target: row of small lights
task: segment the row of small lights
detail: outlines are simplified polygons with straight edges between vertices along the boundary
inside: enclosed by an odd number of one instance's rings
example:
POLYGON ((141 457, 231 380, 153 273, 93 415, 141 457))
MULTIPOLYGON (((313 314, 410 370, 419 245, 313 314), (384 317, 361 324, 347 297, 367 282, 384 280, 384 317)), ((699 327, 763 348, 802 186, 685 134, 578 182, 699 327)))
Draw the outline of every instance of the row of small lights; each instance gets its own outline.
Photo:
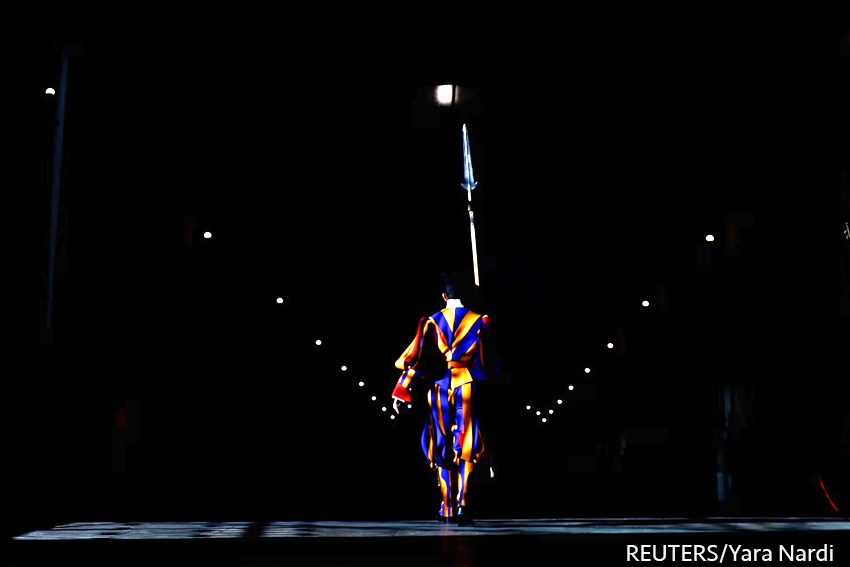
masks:
MULTIPOLYGON (((568 388, 570 391, 574 390, 574 386, 569 384, 568 388)), ((550 415, 555 413, 553 409, 549 409, 548 411, 550 415)), ((563 399, 558 399, 557 402, 559 405, 563 403, 563 399)), ((537 416, 541 416, 541 412, 539 410, 535 412, 537 416)), ((613 344, 608 342, 608 348, 613 348, 613 344)), ((591 368, 585 368, 585 373, 589 373, 591 368)), ((540 420, 544 423, 548 420, 544 417, 540 420)), ((526 407, 527 410, 531 410, 532 408, 529 404, 526 407)), ((646 303, 648 302, 643 302, 646 303)))
MULTIPOLYGON (((713 235, 710 234, 705 237, 706 241, 711 242, 715 241, 713 235)), ((208 239, 212 237, 211 232, 204 232, 204 238, 208 239)), ((651 303, 645 299, 641 304, 644 307, 648 307, 651 303)), ((611 350, 614 346, 613 343, 607 343, 607 348, 611 350)), ((278 304, 282 304, 284 300, 280 297, 276 299, 278 304)), ((540 421, 545 424, 548 420, 543 416, 540 421)), ((574 391, 574 386, 569 384, 568 388, 570 391, 574 391)), ((342 372, 347 370, 347 366, 342 366, 341 368, 342 372)), ((548 411, 550 415, 555 413, 553 409, 549 409, 548 411)), ((563 399, 558 399, 557 402, 559 405, 563 403, 563 399)), ((385 406, 381 408, 381 411, 387 412, 387 408, 385 406)), ((315 344, 321 346, 321 340, 317 340, 315 344)), ((362 381, 358 383, 361 388, 365 385, 362 381)), ((537 410, 536 413, 537 417, 541 415, 541 411, 537 410)), ((585 368, 585 373, 590 373, 590 368, 585 368)), ((527 405, 525 410, 532 410, 531 406, 527 405)), ((390 418, 394 420, 396 416, 391 414, 390 418)), ((372 401, 376 401, 376 396, 371 397, 372 401)), ((408 408, 412 408, 412 404, 408 404, 408 408)), ((438 90, 438 96, 441 91, 438 90)), ((48 91, 52 91, 52 89, 48 89, 48 91)))
MULTIPOLYGON (((208 239, 212 237, 212 235, 209 231, 204 233, 204 238, 208 239)), ((276 301, 278 304, 282 304, 285 300, 279 296, 276 301)), ((321 340, 316 340, 315 343, 317 346, 321 346, 322 342, 321 340)), ((347 366, 342 365, 341 368, 342 371, 348 371, 347 366)), ((362 381, 358 383, 360 387, 364 387, 366 385, 362 381)), ((381 411, 387 412, 387 408, 385 406, 381 408, 381 411)), ((372 398, 371 396, 372 401, 376 401, 377 397, 373 395, 372 398)), ((395 419, 396 415, 390 415, 390 419, 395 419)), ((412 408, 412 404, 408 404, 408 408, 412 408)))
MULTIPOLYGON (((715 241, 713 235, 709 234, 705 238, 706 241, 711 242, 715 241)), ((650 301, 645 300, 640 304, 644 307, 648 307, 650 305, 650 301)), ((615 345, 612 343, 607 343, 607 348, 612 349, 615 345)), ((574 386, 569 384, 568 388, 570 391, 574 391, 574 386)), ((542 417, 541 420, 542 423, 546 423, 548 418, 542 417)), ((554 414, 554 409, 548 409, 549 415, 554 414)), ((533 406, 527 405, 525 410, 531 410, 533 406)), ((558 399, 557 402, 559 405, 563 403, 563 399, 558 399)), ((539 416, 541 415, 541 411, 537 410, 535 415, 539 416)), ((590 373, 590 368, 585 368, 585 373, 590 373)))
MULTIPOLYGON (((52 88, 46 88, 45 94, 51 95, 55 95, 55 90, 52 88)), ((211 232, 208 231, 202 236, 206 239, 210 239, 212 236, 211 232)), ((278 304, 282 304, 285 301, 280 297, 276 300, 278 304)), ((321 340, 316 340, 315 343, 318 347, 322 344, 321 340)), ((347 371, 347 366, 342 365, 341 370, 343 371, 347 371)), ((365 385, 362 381, 358 383, 361 388, 365 385)), ((372 396, 371 400, 375 401, 377 396, 372 396)), ((387 409, 385 406, 380 409, 385 412, 387 409)), ((395 420, 395 415, 391 415, 390 418, 395 420)), ((412 404, 408 404, 408 408, 412 408, 412 404)))
MULTIPOLYGON (((440 103, 447 104, 451 101, 452 93, 452 85, 442 85, 437 88, 437 98, 440 103)), ((54 95, 56 91, 52 88, 48 88, 45 94, 54 95)), ((710 234, 705 237, 706 241, 710 242, 714 241, 714 236, 710 234)), ((204 232, 204 239, 210 239, 212 236, 211 232, 204 232)), ((642 301, 642 306, 649 307, 649 301, 642 301)), ((277 298, 277 304, 283 304, 283 298, 277 298)), ((606 348, 613 349, 613 343, 608 343, 606 348)), ((568 388, 570 391, 574 390, 574 386, 569 384, 568 388)), ((590 373, 590 369, 585 367, 585 373, 590 373)), ((558 399, 556 404, 563 404, 562 400, 558 399)), ((549 414, 554 414, 554 410, 549 408, 549 414)), ((341 370, 346 371, 347 367, 342 365, 341 370)), ((540 420, 544 423, 548 420, 544 417, 540 420)), ((526 409, 531 411, 531 406, 527 404, 526 409)), ((317 340, 315 345, 321 345, 321 341, 317 340)), ((364 386, 364 382, 359 382, 360 387, 364 386)), ((376 401, 376 396, 372 396, 372 401, 376 401)), ((382 407, 382 411, 387 411, 387 407, 382 407)), ((390 419, 395 419, 395 415, 390 415, 390 419)), ((537 410, 536 415, 540 416, 541 412, 537 410)), ((412 404, 408 404, 408 408, 412 408, 412 404)))
MULTIPOLYGON (((52 88, 46 88, 45 94, 51 95, 55 95, 55 90, 52 88)), ((206 239, 210 239, 212 236, 211 232, 208 231, 202 236, 206 239)), ((282 304, 285 301, 280 297, 276 300, 278 304, 282 304)), ((322 343, 321 340, 316 340, 315 344, 319 347, 322 343)), ((347 366, 342 366, 341 369, 343 371, 347 371, 347 366)), ((362 381, 358 383, 361 388, 365 385, 362 381)), ((380 409, 385 412, 387 409, 385 406, 380 409)), ((395 415, 390 415, 390 419, 395 419, 395 415)), ((372 400, 375 401, 377 396, 372 396, 372 400)), ((408 408, 412 408, 412 404, 408 404, 408 408)))
MULTIPOLYGON (((316 340, 315 343, 318 347, 322 344, 322 340, 316 340)), ((365 387, 365 382, 361 381, 358 383, 359 387, 365 387)), ((346 365, 341 366, 341 371, 347 371, 348 369, 346 365)), ((371 396, 371 401, 376 401, 377 397, 375 395, 371 396)), ((278 298, 277 300, 278 304, 283 302, 283 298, 278 298)), ((386 406, 381 408, 381 411, 386 412, 387 410, 386 406)), ((396 416, 391 414, 389 418, 395 420, 396 416)), ((408 404, 408 409, 412 408, 412 404, 408 404)))

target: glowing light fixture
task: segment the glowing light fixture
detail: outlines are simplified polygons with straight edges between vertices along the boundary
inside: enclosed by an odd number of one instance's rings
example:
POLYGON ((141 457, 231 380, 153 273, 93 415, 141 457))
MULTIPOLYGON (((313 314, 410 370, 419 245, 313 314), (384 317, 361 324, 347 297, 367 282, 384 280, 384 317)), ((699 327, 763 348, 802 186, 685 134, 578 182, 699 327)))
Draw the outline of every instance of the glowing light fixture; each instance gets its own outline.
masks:
POLYGON ((541 413, 542 412, 538 411, 537 410, 536 415, 540 415, 541 413))
POLYGON ((47 88, 45 92, 46 94, 51 95, 55 95, 55 90, 52 88, 47 88))
POLYGON ((412 408, 412 404, 408 404, 408 408, 410 409, 412 408))
POLYGON ((528 404, 526 407, 527 410, 530 410, 531 408, 530 404, 529 406, 528 404))
POLYGON ((315 344, 317 345, 321 345, 322 344, 321 340, 317 340, 315 344))
POLYGON ((396 416, 394 415, 390 415, 390 416, 391 419, 395 419, 396 416))
POLYGON ((570 385, 569 384, 568 389, 572 391, 573 389, 574 391, 574 386, 572 385, 570 385))
POLYGON ((452 97, 452 93, 453 89, 452 85, 439 85, 436 90, 437 101, 443 105, 447 105, 451 103, 452 97))
POLYGON ((646 300, 642 302, 642 305, 645 307, 649 306, 649 301, 646 301, 646 300))
MULTIPOLYGON (((347 366, 342 366, 341 369, 343 371, 347 371, 347 366)), ((362 386, 362 383, 361 384, 362 386)))
POLYGON ((554 412, 554 410, 550 409, 549 412, 549 414, 553 414, 554 412))
POLYGON ((371 398, 373 402, 374 401, 376 400, 376 396, 372 396, 371 398))
POLYGON ((204 234, 204 238, 208 239, 211 238, 211 232, 205 232, 204 234))
POLYGON ((614 345, 612 344, 614 343, 608 343, 607 346, 607 348, 612 349, 614 345))
POLYGON ((277 298, 277 300, 276 300, 278 304, 279 304, 283 303, 283 298, 279 298, 281 297, 277 298))
POLYGON ((364 382, 360 381, 362 382, 359 382, 359 386, 362 387, 364 386, 364 382))
POLYGON ((562 400, 560 399, 558 399, 557 402, 558 404, 562 404, 562 400))
POLYGON ((714 239, 713 235, 710 234, 706 236, 706 241, 710 242, 714 241, 714 239))
POLYGON ((585 373, 590 373, 590 368, 585 368, 585 373))
POLYGON ((382 407, 381 409, 382 411, 386 411, 387 408, 386 407, 382 407))
POLYGON ((542 422, 546 423, 545 422, 547 421, 546 418, 542 418, 542 422))

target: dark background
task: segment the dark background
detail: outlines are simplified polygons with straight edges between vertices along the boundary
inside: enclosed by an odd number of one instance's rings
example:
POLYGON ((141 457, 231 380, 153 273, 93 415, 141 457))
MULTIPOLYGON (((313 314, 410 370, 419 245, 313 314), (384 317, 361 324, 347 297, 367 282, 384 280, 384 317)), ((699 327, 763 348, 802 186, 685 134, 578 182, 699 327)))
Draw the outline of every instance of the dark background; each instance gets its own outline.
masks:
MULTIPOLYGON (((37 379, 17 383, 18 402, 6 402, 4 438, 16 488, 5 520, 12 531, 64 521, 430 518, 439 506, 438 488, 418 445, 427 405, 416 385, 413 408, 390 420, 395 361, 412 339, 418 318, 441 309, 438 270, 472 267, 462 174, 461 124, 468 124, 477 189, 473 191, 481 285, 478 309, 494 318, 501 373, 485 386, 483 426, 495 450, 496 479, 476 469, 469 497, 478 517, 544 517, 830 514, 816 475, 825 476, 838 503, 848 456, 846 407, 838 393, 844 372, 827 368, 792 369, 793 337, 822 324, 823 317, 796 306, 777 286, 789 270, 763 209, 791 188, 784 169, 786 127, 775 92, 779 71, 749 60, 743 47, 702 59, 650 41, 633 43, 648 58, 619 59, 600 37, 563 40, 564 67, 553 50, 526 56, 538 74, 521 78, 500 74, 496 55, 440 67, 395 63, 389 41, 337 41, 330 52, 298 50, 294 39, 85 43, 70 59, 53 333, 42 330, 37 379), (433 103, 433 87, 457 83, 459 102, 449 109, 433 103), (725 504, 717 497, 717 470, 732 472, 725 504), (526 406, 554 412, 544 425, 526 406), (724 419, 724 396, 728 392, 733 415, 724 419), (177 255, 176 220, 184 225, 177 255)), ((42 113, 43 303, 55 97, 44 97, 42 113)), ((58 82, 59 57, 55 44, 33 52, 35 93, 58 82)), ((846 241, 842 241, 842 314, 846 314, 846 241)), ((842 222, 848 220, 847 181, 842 173, 842 222)))

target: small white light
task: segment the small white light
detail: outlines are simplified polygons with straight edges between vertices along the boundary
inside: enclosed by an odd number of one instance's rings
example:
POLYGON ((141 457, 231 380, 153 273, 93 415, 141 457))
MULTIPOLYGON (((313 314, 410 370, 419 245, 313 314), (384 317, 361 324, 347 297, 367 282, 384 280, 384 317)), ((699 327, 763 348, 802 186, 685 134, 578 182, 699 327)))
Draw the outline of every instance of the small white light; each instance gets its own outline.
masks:
POLYGON ((551 408, 549 411, 549 414, 553 414, 554 412, 551 408))
POLYGON ((525 407, 527 408, 525 409, 530 410, 531 408, 531 406, 529 405, 525 407))
POLYGON ((711 242, 715 240, 714 239, 713 235, 710 234, 706 236, 706 241, 707 241, 711 242))
POLYGON ((645 301, 642 302, 642 306, 646 307, 649 306, 649 302, 645 300, 645 301))
POLYGON ((372 396, 371 398, 373 402, 374 401, 376 400, 376 396, 372 396))
POLYGON ((386 411, 387 408, 385 407, 380 408, 383 410, 381 411, 386 411))
POLYGON ((408 408, 411 409, 412 409, 412 404, 408 404, 408 408))
POLYGON ((612 344, 614 343, 608 343, 607 346, 607 348, 612 349, 614 345, 612 344))
POLYGON ((440 104, 450 104, 452 97, 452 85, 441 85, 437 87, 437 99, 440 104))
POLYGON ((546 423, 545 422, 547 421, 546 418, 542 418, 542 422, 546 423))
MULTIPOLYGON (((342 366, 341 369, 343 371, 347 371, 347 366, 342 366)), ((361 384, 362 386, 362 383, 361 384)))
POLYGON ((537 410, 536 415, 540 415, 541 413, 542 412, 538 411, 537 410))
POLYGON ((279 298, 281 297, 277 298, 277 300, 276 300, 278 304, 279 304, 283 303, 283 298, 279 298))
POLYGON ((45 92, 46 94, 51 95, 55 95, 55 90, 52 88, 47 88, 45 92))
POLYGON ((568 389, 572 391, 574 388, 574 386, 573 385, 569 385, 568 388, 568 389))
POLYGON ((562 404, 562 400, 560 399, 558 400, 557 401, 558 404, 562 404))
POLYGON ((590 368, 585 368, 585 373, 590 373, 590 368))
POLYGON ((394 415, 390 415, 390 416, 391 419, 395 419, 396 416, 394 415))
POLYGON ((364 382, 360 381, 362 382, 359 382, 359 386, 362 387, 364 386, 364 382))
POLYGON ((211 232, 205 232, 204 234, 204 238, 208 239, 211 238, 211 232))
POLYGON ((317 340, 315 344, 317 345, 321 345, 322 344, 321 340, 317 340))

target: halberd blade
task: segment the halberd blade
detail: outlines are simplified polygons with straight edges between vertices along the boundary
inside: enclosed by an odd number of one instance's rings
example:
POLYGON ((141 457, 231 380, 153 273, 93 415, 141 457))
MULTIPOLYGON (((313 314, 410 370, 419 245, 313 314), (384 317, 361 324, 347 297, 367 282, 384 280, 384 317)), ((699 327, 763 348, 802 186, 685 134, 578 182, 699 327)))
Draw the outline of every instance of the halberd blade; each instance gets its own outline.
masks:
POLYGON ((474 177, 468 139, 468 132, 465 123, 462 128, 463 132, 464 167, 464 183, 462 183, 462 187, 468 191, 474 189, 477 184, 474 179, 474 177))

